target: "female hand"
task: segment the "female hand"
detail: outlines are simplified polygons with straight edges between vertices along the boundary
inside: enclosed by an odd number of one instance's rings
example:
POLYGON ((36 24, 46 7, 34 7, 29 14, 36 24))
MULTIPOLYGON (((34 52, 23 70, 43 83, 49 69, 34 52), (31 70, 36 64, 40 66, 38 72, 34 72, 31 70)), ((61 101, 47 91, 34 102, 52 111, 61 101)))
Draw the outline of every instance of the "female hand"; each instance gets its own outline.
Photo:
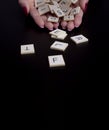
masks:
POLYGON ((87 5, 89 0, 79 0, 79 2, 75 5, 79 5, 81 8, 80 7, 80 12, 76 15, 75 16, 74 20, 73 21, 65 22, 67 21, 63 21, 62 20, 61 25, 63 29, 67 29, 68 31, 72 31, 76 26, 76 28, 80 26, 82 22, 83 15, 87 8, 87 5))
POLYGON ((53 30, 53 28, 58 28, 59 24, 60 23, 56 23, 48 22, 47 20, 47 16, 46 15, 42 15, 40 16, 38 11, 35 7, 34 4, 34 0, 18 0, 18 1, 20 5, 24 11, 24 12, 26 15, 30 14, 34 21, 40 28, 44 28, 45 27, 50 30, 53 30))
MULTIPOLYGON (((30 14, 34 21, 38 26, 42 28, 46 27, 47 29, 52 30, 55 28, 58 28, 59 24, 59 23, 55 23, 49 22, 47 20, 47 15, 45 14, 46 15, 41 15, 41 17, 38 11, 35 7, 34 4, 34 0, 19 0, 19 3, 23 9, 25 13, 26 14, 30 14)), ((73 21, 65 22, 67 21, 61 21, 60 25, 61 23, 61 25, 63 29, 67 29, 69 31, 73 30, 75 27, 79 27, 81 25, 84 12, 85 12, 87 5, 87 4, 89 0, 79 0, 77 4, 75 5, 79 5, 81 7, 80 10, 79 14, 75 15, 75 17, 73 21)))

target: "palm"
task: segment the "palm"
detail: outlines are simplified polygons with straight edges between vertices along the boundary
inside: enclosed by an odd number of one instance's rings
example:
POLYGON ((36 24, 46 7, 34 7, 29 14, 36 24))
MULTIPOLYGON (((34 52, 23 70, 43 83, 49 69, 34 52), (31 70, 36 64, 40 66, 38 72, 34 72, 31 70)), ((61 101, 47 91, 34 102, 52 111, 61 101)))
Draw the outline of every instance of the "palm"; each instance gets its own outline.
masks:
MULTIPOLYGON (((47 16, 46 14, 41 16, 40 16, 38 11, 34 6, 34 0, 19 0, 20 5, 22 6, 26 6, 28 14, 29 12, 31 16, 37 25, 42 28, 46 27, 47 28, 50 30, 53 30, 53 28, 57 28, 59 25, 59 23, 55 23, 49 22, 47 20, 47 16)), ((83 12, 83 11, 85 8, 86 2, 87 4, 89 0, 79 0, 79 1, 78 5, 79 4, 81 8, 80 13, 76 15, 74 21, 70 21, 68 22, 64 21, 60 21, 62 22, 60 23, 63 29, 66 29, 70 31, 74 29, 75 27, 79 27, 82 22, 83 12)))
POLYGON ((74 21, 70 21, 68 22, 62 21, 61 24, 62 28, 65 29, 69 30, 70 31, 74 29, 75 27, 79 27, 81 25, 83 16, 83 11, 84 13, 86 2, 87 4, 89 0, 79 0, 79 3, 78 3, 81 8, 79 14, 76 15, 74 21))

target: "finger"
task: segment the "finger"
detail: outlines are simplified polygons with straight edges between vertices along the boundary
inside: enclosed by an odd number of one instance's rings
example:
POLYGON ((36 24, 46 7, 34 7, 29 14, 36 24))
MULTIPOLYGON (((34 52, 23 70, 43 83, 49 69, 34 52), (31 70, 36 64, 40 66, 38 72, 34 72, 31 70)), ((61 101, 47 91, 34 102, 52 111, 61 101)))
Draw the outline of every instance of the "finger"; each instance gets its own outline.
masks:
POLYGON ((56 30, 57 29, 59 25, 59 23, 54 23, 53 26, 56 30))
POLYGON ((48 16, 45 15, 41 16, 44 22, 44 26, 49 30, 53 30, 53 23, 52 23, 48 21, 47 22, 47 17, 48 16))
POLYGON ((67 22, 66 21, 62 21, 61 24, 62 28, 65 29, 67 28, 67 22))
POLYGON ((72 31, 73 30, 75 26, 73 21, 69 21, 67 24, 67 29, 68 31, 72 31))
POLYGON ((50 22, 45 22, 45 27, 49 29, 47 30, 53 30, 53 24, 50 22))
POLYGON ((80 4, 81 8, 84 12, 87 10, 87 5, 89 1, 90 0, 80 0, 80 4))
POLYGON ((31 7, 30 12, 30 14, 34 21, 39 27, 44 28, 44 22, 40 15, 39 14, 38 10, 34 7, 31 7))
POLYGON ((75 27, 79 27, 82 22, 83 14, 83 12, 81 8, 79 14, 75 15, 74 21, 74 25, 75 27))
POLYGON ((50 24, 50 25, 48 25, 49 30, 52 30, 54 28, 57 29, 59 25, 59 21, 58 22, 48 22, 48 20, 47 19, 52 15, 49 13, 46 15, 45 22, 46 22, 46 24, 50 24), (51 26, 50 28, 49 26, 51 26), (51 25, 51 24, 53 24, 51 25))
POLYGON ((18 0, 18 2, 22 8, 25 14, 25 15, 29 14, 30 7, 29 2, 29 0, 18 0))

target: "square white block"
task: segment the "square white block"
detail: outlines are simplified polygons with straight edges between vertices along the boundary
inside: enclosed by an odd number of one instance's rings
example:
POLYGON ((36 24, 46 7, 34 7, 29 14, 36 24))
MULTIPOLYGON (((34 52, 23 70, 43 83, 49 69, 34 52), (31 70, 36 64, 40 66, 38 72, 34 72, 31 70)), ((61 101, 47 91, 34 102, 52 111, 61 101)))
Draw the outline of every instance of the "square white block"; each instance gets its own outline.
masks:
POLYGON ((67 33, 63 34, 65 33, 58 35, 59 36, 51 35, 51 38, 62 40, 64 40, 68 34, 67 33))
POLYGON ((26 45, 21 45, 21 54, 31 54, 35 53, 35 49, 33 44, 28 44, 26 45))
POLYGON ((65 51, 68 46, 68 43, 57 41, 56 41, 49 47, 52 49, 56 50, 65 51))
POLYGON ((50 35, 55 35, 56 36, 64 34, 66 34, 66 31, 60 29, 56 29, 54 30, 49 32, 50 35))
POLYGON ((74 4, 78 2, 78 0, 72 0, 70 1, 74 4))
POLYGON ((61 55, 54 55, 52 56, 48 56, 49 66, 50 67, 58 67, 65 66, 65 62, 63 56, 61 55))
POLYGON ((72 41, 73 41, 77 44, 84 43, 84 42, 88 42, 88 38, 84 37, 86 36, 81 35, 78 35, 70 37, 72 41))

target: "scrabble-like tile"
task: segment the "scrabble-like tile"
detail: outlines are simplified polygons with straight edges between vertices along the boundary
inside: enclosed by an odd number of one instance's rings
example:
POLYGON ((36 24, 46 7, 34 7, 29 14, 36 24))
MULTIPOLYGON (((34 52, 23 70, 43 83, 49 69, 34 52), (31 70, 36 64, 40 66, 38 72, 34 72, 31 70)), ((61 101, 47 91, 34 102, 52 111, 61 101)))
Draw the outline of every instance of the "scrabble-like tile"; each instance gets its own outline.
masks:
POLYGON ((49 32, 49 33, 51 36, 51 38, 62 40, 64 40, 68 34, 67 35, 66 31, 60 29, 56 29, 54 30, 49 32))
POLYGON ((75 4, 79 1, 77 0, 71 0, 72 3, 75 4))
POLYGON ((59 18, 57 17, 49 16, 48 19, 49 22, 58 22, 59 20, 59 18))
POLYGON ((56 50, 65 51, 68 46, 68 43, 57 41, 56 41, 49 47, 52 49, 56 50))
POLYGON ((61 8, 59 8, 56 6, 55 5, 53 9, 55 14, 57 17, 63 17, 65 15, 63 11, 62 12, 61 8))
POLYGON ((70 13, 71 14, 75 15, 79 14, 81 8, 79 7, 81 6, 76 6, 78 7, 73 8, 70 13))
POLYGON ((68 34, 67 33, 65 34, 61 34, 57 36, 53 35, 51 35, 51 39, 52 38, 60 40, 64 40, 68 34))
POLYGON ((65 15, 63 19, 65 20, 63 21, 70 21, 74 20, 74 15, 72 14, 68 15, 65 15))
POLYGON ((66 34, 66 31, 60 29, 56 29, 54 30, 49 32, 50 35, 58 36, 64 34, 66 34))
POLYGON ((45 0, 35 0, 35 7, 38 7, 44 4, 45 4, 45 0))
POLYGON ((87 38, 81 34, 79 35, 78 35, 70 37, 72 41, 73 41, 77 44, 84 43, 84 42, 88 42, 88 38, 87 38))
POLYGON ((49 10, 49 6, 46 4, 42 5, 38 8, 38 10, 39 14, 42 15, 47 13, 51 10, 49 10))
POLYGON ((49 66, 50 67, 61 67, 65 66, 65 62, 63 56, 61 55, 54 55, 52 56, 48 56, 49 66))
POLYGON ((55 13, 54 12, 54 8, 53 10, 54 6, 55 5, 52 5, 48 4, 48 6, 50 10, 51 14, 55 13))
POLYGON ((51 0, 51 3, 57 7, 59 8, 59 5, 57 1, 55 0, 51 0))
POLYGON ((25 54, 31 54, 35 53, 35 49, 33 44, 28 44, 26 45, 21 45, 20 52, 22 55, 25 54))
POLYGON ((62 8, 69 7, 71 4, 72 3, 71 0, 61 0, 59 3, 60 7, 62 8))

